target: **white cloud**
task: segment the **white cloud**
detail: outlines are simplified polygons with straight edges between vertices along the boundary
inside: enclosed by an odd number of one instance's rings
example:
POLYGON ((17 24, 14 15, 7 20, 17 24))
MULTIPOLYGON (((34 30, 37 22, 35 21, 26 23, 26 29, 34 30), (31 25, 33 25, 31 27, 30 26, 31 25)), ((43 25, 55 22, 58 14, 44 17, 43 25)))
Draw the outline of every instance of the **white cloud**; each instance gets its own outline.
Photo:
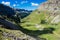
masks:
POLYGON ((14 7, 18 5, 14 4, 13 4, 14 7))
POLYGON ((32 6, 39 6, 39 4, 35 3, 31 3, 32 6))
POLYGON ((2 1, 1 3, 6 5, 10 5, 10 2, 8 2, 2 1))
POLYGON ((21 4, 27 3, 29 1, 22 1, 21 4))

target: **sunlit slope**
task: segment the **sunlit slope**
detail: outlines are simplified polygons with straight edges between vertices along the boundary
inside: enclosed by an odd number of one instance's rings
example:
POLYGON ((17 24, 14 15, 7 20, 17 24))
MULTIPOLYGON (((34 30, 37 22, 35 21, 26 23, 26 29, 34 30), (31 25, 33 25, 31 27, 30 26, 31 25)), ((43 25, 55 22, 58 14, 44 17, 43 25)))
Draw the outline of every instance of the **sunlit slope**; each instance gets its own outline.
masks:
MULTIPOLYGON (((30 15, 23 19, 22 18, 22 22, 21 26, 29 30, 41 30, 42 29, 43 31, 43 28, 47 28, 51 27, 55 29, 53 32, 53 34, 47 34, 39 35, 39 37, 46 38, 48 40, 60 40, 60 23, 51 23, 51 21, 58 15, 55 15, 55 16, 51 14, 51 17, 49 13, 51 12, 48 11, 41 11, 35 10, 35 11, 30 14, 30 15)), ((58 20, 59 20, 59 19, 58 18, 58 20)))
POLYGON ((46 20, 46 18, 48 14, 46 14, 45 10, 44 12, 42 11, 35 10, 35 11, 30 14, 30 15, 23 19, 21 19, 25 22, 27 22, 31 23, 36 24, 41 22, 41 20, 46 20))
POLYGON ((21 26, 23 26, 23 27, 28 29, 31 30, 43 30, 43 28, 47 28, 51 27, 55 29, 52 34, 47 34, 39 35, 39 37, 46 38, 46 40, 60 40, 60 1, 58 0, 48 0, 48 1, 44 3, 43 2, 41 6, 40 4, 40 6, 37 10, 33 11, 30 15, 23 19, 22 18, 22 22, 21 26))
POLYGON ((36 10, 34 11, 33 11, 30 15, 23 19, 22 20, 21 26, 24 26, 22 27, 27 28, 31 30, 37 30, 35 29, 39 30, 35 27, 38 25, 42 26, 39 24, 47 24, 47 22, 48 24, 47 19, 49 15, 47 13, 49 12, 45 11, 40 11, 36 10))

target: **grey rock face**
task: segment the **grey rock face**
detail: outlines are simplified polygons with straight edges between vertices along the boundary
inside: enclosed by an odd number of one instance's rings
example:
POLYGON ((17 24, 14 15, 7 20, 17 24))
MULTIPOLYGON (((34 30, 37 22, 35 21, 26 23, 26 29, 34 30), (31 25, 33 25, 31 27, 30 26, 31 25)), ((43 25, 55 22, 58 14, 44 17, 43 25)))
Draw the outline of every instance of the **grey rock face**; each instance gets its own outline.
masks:
MULTIPOLYGON (((6 33, 6 32, 3 32, 3 34, 2 34, 4 38, 4 40, 10 38, 11 40, 40 40, 39 38, 34 38, 34 37, 32 37, 25 34, 19 37, 18 37, 11 33, 6 33)), ((42 40, 42 39, 41 40, 42 40)))
POLYGON ((49 0, 46 2, 42 3, 42 5, 39 5, 41 6, 37 9, 42 10, 46 10, 53 11, 60 10, 60 0, 49 0))

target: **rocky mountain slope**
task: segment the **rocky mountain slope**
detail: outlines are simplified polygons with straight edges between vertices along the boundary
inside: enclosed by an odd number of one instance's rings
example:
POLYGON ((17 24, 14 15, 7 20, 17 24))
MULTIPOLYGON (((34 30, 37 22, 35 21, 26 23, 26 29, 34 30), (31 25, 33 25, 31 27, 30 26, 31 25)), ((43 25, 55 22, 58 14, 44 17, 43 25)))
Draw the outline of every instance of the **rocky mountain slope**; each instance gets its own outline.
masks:
POLYGON ((52 18, 51 23, 56 23, 60 22, 59 19, 60 21, 60 0, 49 0, 46 2, 41 4, 39 8, 38 7, 38 11, 48 11, 49 13, 49 15, 47 19, 52 18))
POLYGON ((9 6, 8 6, 1 4, 0 5, 0 15, 4 15, 10 17, 16 15, 17 12, 21 17, 22 18, 23 18, 29 15, 32 11, 30 11, 23 9, 16 9, 9 6))
POLYGON ((18 11, 20 16, 22 17, 20 18, 23 18, 29 15, 32 11, 33 10, 29 10, 21 9, 16 9, 16 11, 18 11))
POLYGON ((11 16, 16 14, 14 13, 16 13, 14 9, 8 6, 1 4, 0 5, 0 15, 4 15, 11 16))

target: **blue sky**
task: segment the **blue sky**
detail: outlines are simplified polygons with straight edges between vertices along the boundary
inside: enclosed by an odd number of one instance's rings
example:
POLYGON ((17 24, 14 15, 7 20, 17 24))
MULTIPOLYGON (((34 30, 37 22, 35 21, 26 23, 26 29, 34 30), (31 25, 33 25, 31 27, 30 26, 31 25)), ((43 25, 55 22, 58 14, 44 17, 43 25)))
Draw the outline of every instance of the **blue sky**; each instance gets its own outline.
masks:
POLYGON ((45 0, 0 0, 0 3, 10 6, 16 8, 29 10, 35 10, 37 7, 38 9, 38 7, 41 3, 47 1, 45 0))

